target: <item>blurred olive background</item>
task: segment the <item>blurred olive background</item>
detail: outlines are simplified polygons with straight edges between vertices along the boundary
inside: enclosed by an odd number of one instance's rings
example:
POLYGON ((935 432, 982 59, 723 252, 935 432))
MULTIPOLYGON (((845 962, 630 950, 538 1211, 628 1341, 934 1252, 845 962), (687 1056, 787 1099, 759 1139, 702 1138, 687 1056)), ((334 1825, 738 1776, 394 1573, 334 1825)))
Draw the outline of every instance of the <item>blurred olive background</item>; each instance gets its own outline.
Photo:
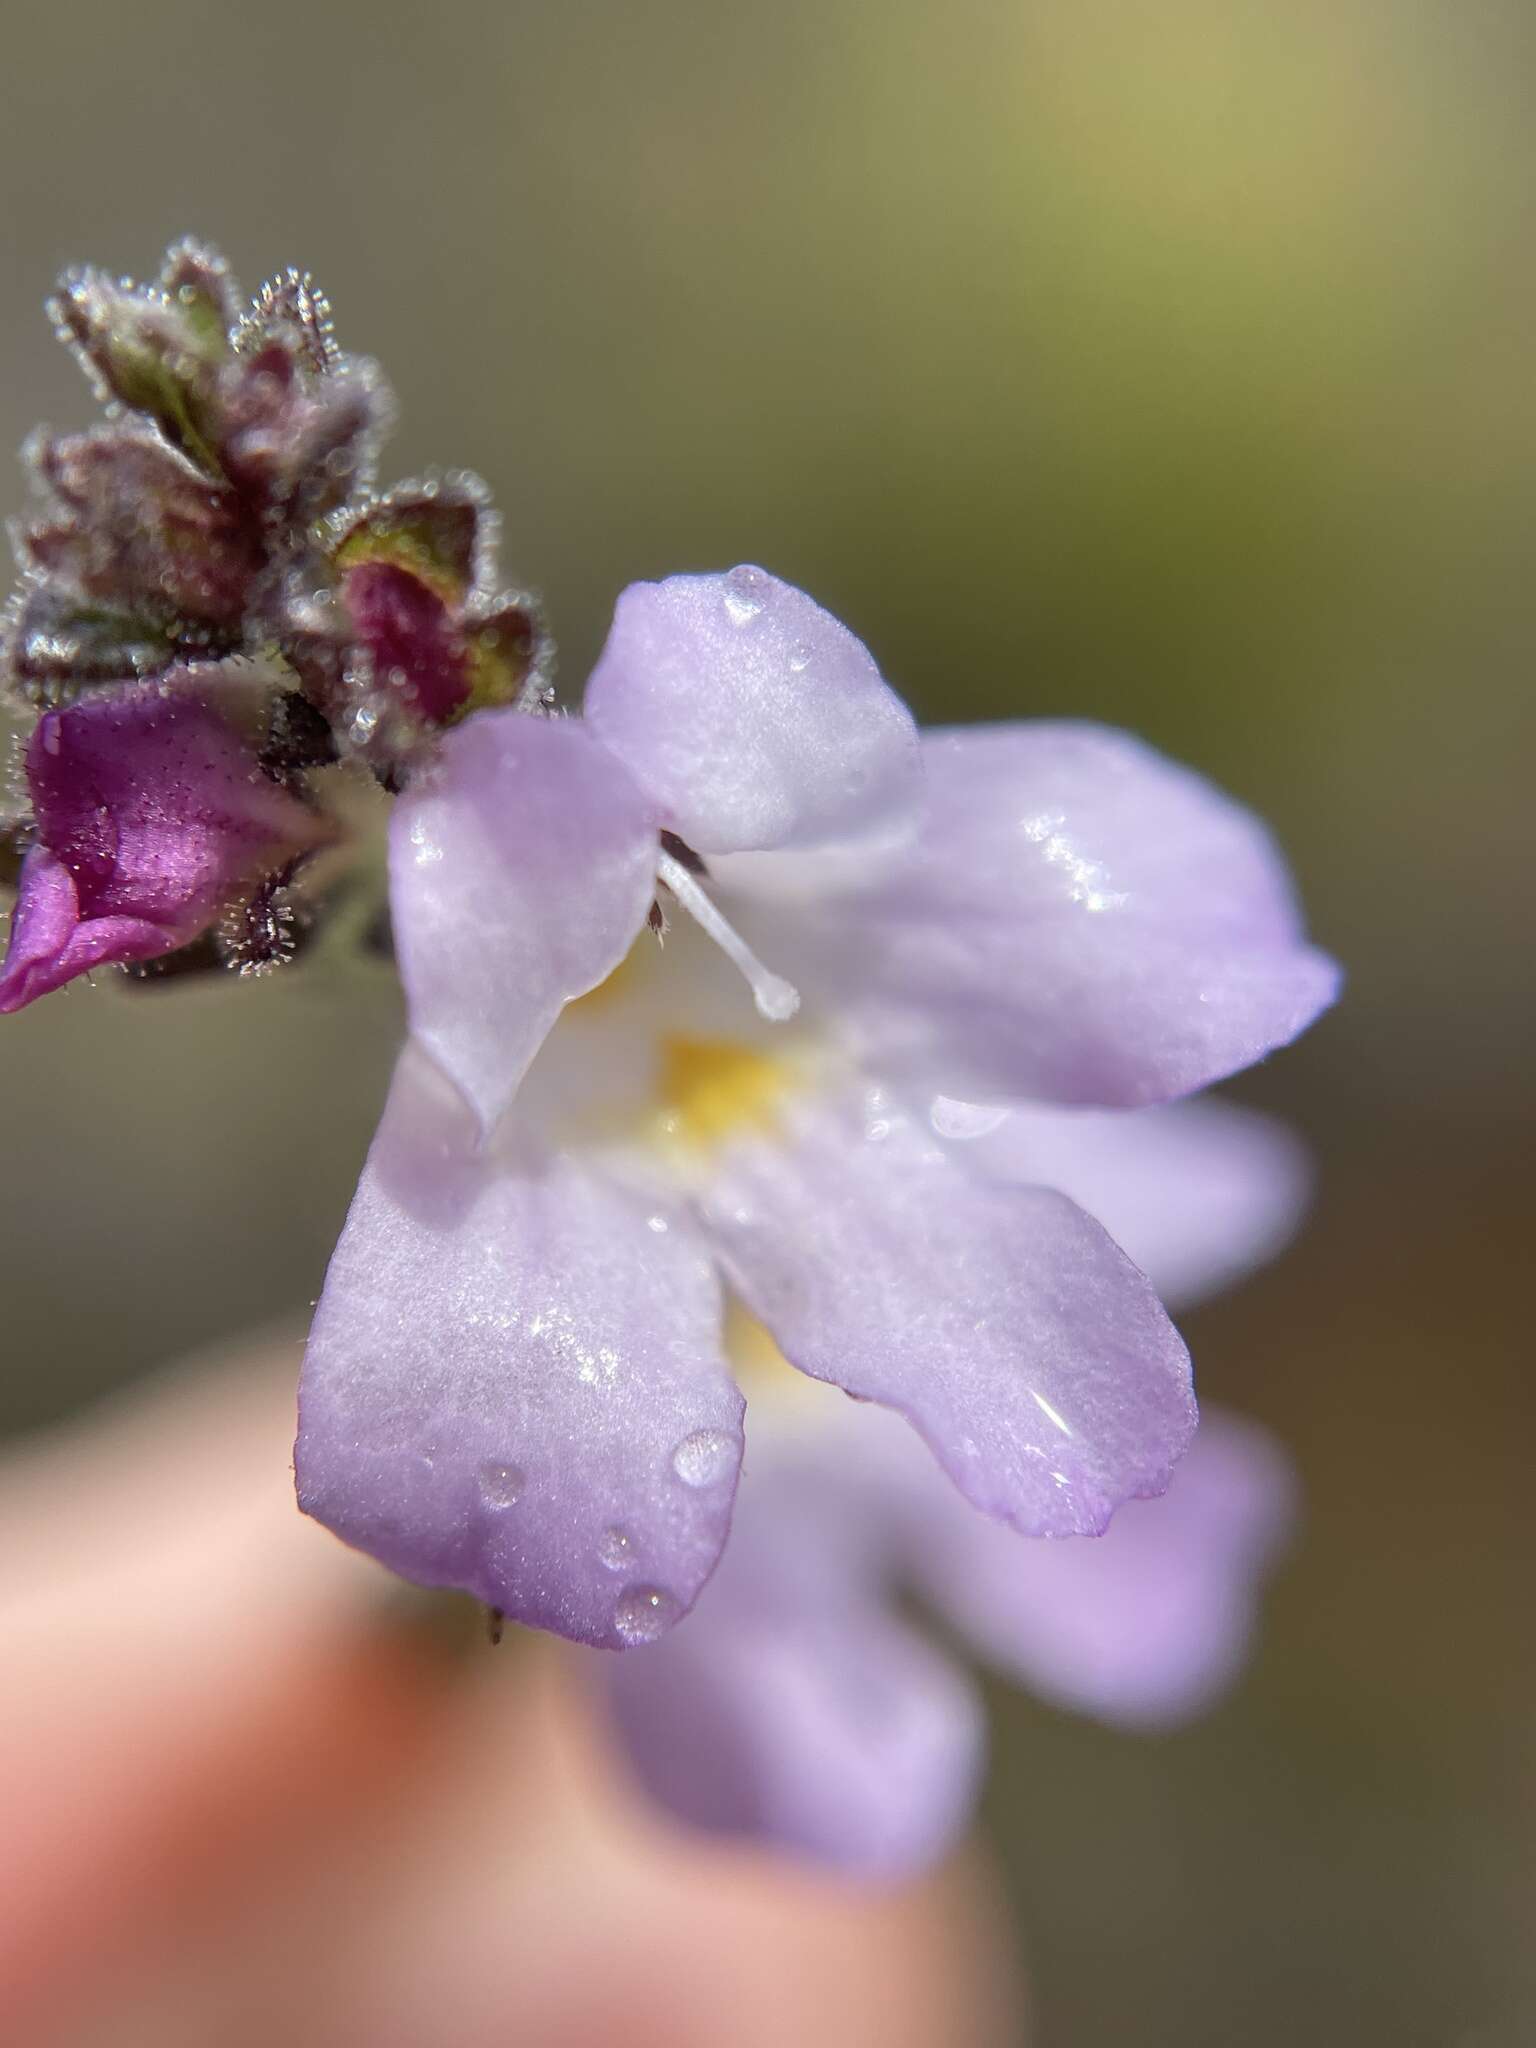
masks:
MULTIPOLYGON (((1241 1694, 1199 1728, 1147 1743, 1109 1735, 1000 1693, 989 1827, 1014 1896, 1045 2043, 1279 2047, 1299 2039, 1498 2048, 1536 2041, 1530 1338, 1525 1293, 1532 1228, 1532 778, 1536 17, 1526 0, 1012 0, 781 0, 769 10, 718 0, 451 0, 422 11, 292 0, 238 8, 205 0, 63 3, 11 12, 0 98, 0 439, 87 420, 90 403, 39 311, 55 269, 81 259, 144 275, 177 231, 219 240, 249 283, 291 261, 314 268, 334 299, 343 343, 383 357, 403 407, 385 474, 463 462, 484 472, 505 511, 508 562, 546 593, 573 694, 627 580, 759 559, 845 616, 928 718, 1069 714, 1127 723, 1229 785, 1272 818, 1294 858, 1318 933, 1352 972, 1345 1007, 1238 1092, 1292 1117, 1316 1147, 1321 1188, 1308 1234, 1282 1265, 1188 1321, 1204 1388, 1272 1423, 1302 1465, 1307 1520, 1241 1694)), ((38 1426, 186 1346, 306 1305, 314 1293, 384 1086, 398 1021, 386 981, 294 974, 266 984, 140 993, 80 987, 4 1024, 5 1424, 38 1426)))

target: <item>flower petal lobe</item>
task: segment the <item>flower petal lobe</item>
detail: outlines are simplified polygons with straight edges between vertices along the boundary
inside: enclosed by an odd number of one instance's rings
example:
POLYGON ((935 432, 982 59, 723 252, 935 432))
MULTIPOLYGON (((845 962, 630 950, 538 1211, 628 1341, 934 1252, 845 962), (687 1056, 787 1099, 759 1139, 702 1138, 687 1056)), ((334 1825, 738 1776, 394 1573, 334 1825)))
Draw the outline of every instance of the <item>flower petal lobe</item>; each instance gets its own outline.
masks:
POLYGON ((1120 1502, 1162 1491, 1195 1426, 1188 1354, 1144 1277, 1092 1219, 1054 1190, 996 1184, 968 1174, 947 1151, 877 1094, 865 1101, 804 1104, 780 1144, 738 1144, 726 1155, 700 1205, 704 1224, 740 1297, 799 1369, 905 1413, 969 1501, 1031 1535, 1098 1533, 1120 1502))
POLYGON ((1305 941, 1287 871, 1265 828, 1236 802, 1123 733, 1085 725, 1042 722, 933 732, 923 742, 927 818, 909 853, 874 886, 826 904, 818 938, 819 972, 786 958, 809 995, 821 984, 842 1000, 871 1057, 897 1064, 947 1093, 983 1100, 1028 1098, 1129 1107, 1180 1097, 1255 1062, 1301 1033, 1337 996, 1338 967, 1305 941))
POLYGON ((344 1538, 421 1584, 458 1586, 516 1619, 608 1648, 654 1639, 690 1608, 726 1536, 740 1453, 742 1401, 720 1354, 720 1291, 710 1262, 682 1219, 648 1211, 610 1182, 567 1158, 480 1148, 469 1111, 432 1064, 408 1048, 327 1278, 304 1364, 296 1461, 300 1505, 344 1538), (678 1447, 706 1431, 715 1450, 706 1484, 684 1483, 673 1464, 678 1447))
POLYGON ((910 826, 920 790, 917 745, 912 718, 856 637, 804 593, 757 568, 742 566, 725 574, 685 575, 629 587, 619 599, 610 636, 586 689, 585 713, 594 730, 622 759, 659 808, 661 822, 701 854, 834 843, 899 832, 910 826))
POLYGON ((505 1113, 530 1062, 564 1003, 596 986, 621 961, 641 927, 652 896, 657 845, 644 800, 625 770, 578 722, 539 718, 508 709, 480 713, 443 738, 439 766, 399 798, 390 826, 391 903, 412 1033, 460 1089, 487 1131, 505 1113))
POLYGON ((927 1866, 947 1849, 964 1824, 976 1789, 984 1745, 980 1702, 967 1677, 898 1618, 879 1579, 882 1530, 864 1513, 863 1489, 827 1483, 813 1442, 807 1456, 772 1437, 754 1444, 726 1557, 687 1625, 657 1646, 605 1664, 602 1675, 621 1741, 644 1788, 666 1809, 691 1826, 765 1842, 865 1878, 893 1881, 927 1866))

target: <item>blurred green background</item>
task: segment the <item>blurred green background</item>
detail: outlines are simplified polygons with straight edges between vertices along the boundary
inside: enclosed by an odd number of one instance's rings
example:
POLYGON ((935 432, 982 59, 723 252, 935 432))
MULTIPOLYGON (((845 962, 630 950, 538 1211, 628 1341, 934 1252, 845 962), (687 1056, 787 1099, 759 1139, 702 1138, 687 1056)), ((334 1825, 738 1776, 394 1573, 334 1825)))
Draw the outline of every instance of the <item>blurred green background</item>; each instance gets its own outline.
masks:
MULTIPOLYGON (((1015 1, 781 0, 771 11, 714 0, 446 0, 436 8, 65 2, 11 12, 0 98, 0 441, 89 417, 88 399, 38 309, 56 268, 83 259, 144 275, 178 231, 220 241, 249 285, 290 260, 314 268, 334 299, 343 343, 382 356, 403 406, 385 473, 463 462, 484 472, 506 514, 508 563, 545 591, 573 693, 625 581, 750 557, 809 587, 868 640, 891 679, 932 719, 1062 712, 1128 723, 1257 804, 1292 852, 1319 933, 1353 975, 1343 1010, 1237 1092, 1292 1117, 1318 1152, 1321 1190, 1309 1232, 1285 1263, 1187 1323, 1204 1389, 1271 1422, 1302 1464, 1307 1521, 1241 1694, 1200 1728, 1148 1743, 1102 1733, 1001 1693, 989 1824, 1014 1896, 1045 2043, 1279 2047, 1302 2035, 1403 2048, 1513 2048, 1536 2039, 1530 1332, 1525 1293, 1533 1223, 1532 768, 1536 17, 1526 0, 1015 1)), ((398 1020, 382 987, 293 976, 132 996, 80 987, 4 1025, 5 1425, 36 1426, 191 1344, 303 1306, 313 1296, 383 1089, 398 1020)))

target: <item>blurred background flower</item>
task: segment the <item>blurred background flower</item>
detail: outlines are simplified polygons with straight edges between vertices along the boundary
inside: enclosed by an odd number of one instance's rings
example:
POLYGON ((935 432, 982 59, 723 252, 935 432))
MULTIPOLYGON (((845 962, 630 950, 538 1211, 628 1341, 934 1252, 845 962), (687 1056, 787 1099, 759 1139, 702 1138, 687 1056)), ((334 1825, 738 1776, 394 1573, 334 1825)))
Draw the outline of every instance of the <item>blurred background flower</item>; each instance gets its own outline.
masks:
MULTIPOLYGON (((1205 1392, 1268 1423, 1300 1462, 1307 1524, 1271 1601, 1255 1672, 1213 1719, 1166 1738, 1120 1737, 998 1690, 989 1813, 1046 2040, 1288 2044, 1305 2025, 1351 2041, 1514 2048, 1532 2022, 1533 1664, 1528 1575, 1529 1334, 1519 1269, 1532 1224, 1530 800, 1536 287, 1529 264, 1536 22, 1519 0, 1168 0, 1168 5, 786 0, 767 17, 713 1, 481 0, 388 20, 356 4, 79 3, 9 23, 3 101, 3 439, 90 416, 38 305, 66 261, 146 270, 176 232, 213 236, 245 275, 312 265, 335 301, 342 343, 382 354, 403 406, 390 473, 461 460, 485 474, 506 514, 507 568, 542 588, 572 682, 591 665, 620 587, 638 577, 753 558, 809 589, 856 630, 925 719, 1064 714, 1128 723, 1268 815, 1295 863, 1316 933, 1352 970, 1345 1007, 1240 1094, 1300 1123, 1320 1159, 1320 1203, 1297 1250, 1241 1291, 1184 1319, 1205 1392)), ((7 1022, 3 1420, 17 1431, 66 1414, 173 1351, 311 1299, 384 1090, 399 1024, 387 982, 295 972, 256 986, 74 990, 7 1022)))

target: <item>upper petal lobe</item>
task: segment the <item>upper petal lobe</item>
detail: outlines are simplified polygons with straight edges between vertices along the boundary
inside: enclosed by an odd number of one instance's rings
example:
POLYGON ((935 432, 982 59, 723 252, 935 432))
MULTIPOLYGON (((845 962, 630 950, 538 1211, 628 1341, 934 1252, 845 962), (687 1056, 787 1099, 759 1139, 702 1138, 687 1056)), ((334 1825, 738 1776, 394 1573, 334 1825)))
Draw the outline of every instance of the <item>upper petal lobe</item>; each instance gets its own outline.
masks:
MULTIPOLYGON (((1198 777, 1121 733, 1089 725, 1027 723, 932 732, 923 741, 927 819, 910 852, 875 885, 824 905, 820 931, 808 930, 824 985, 866 1040, 871 1057, 899 1064, 953 1095, 1134 1107, 1181 1096, 1248 1065, 1298 1035, 1337 995, 1337 966, 1305 942, 1288 875, 1267 833, 1253 816, 1198 777)), ((790 957, 787 965, 807 985, 813 973, 790 957)))
POLYGON ((802 592, 757 568, 742 567, 725 574, 674 576, 659 584, 634 584, 620 596, 610 636, 586 689, 584 712, 596 734, 620 756, 657 806, 661 822, 701 854, 834 843, 899 832, 910 825, 919 796, 918 744, 910 715, 855 636, 802 592))
POLYGON ((562 1005, 600 983, 630 949, 651 901, 658 844, 644 799, 622 766, 576 721, 546 719, 508 710, 481 712, 443 738, 439 765, 399 798, 390 827, 391 908, 412 1033, 457 1085, 487 1131, 501 1117, 562 1005))

